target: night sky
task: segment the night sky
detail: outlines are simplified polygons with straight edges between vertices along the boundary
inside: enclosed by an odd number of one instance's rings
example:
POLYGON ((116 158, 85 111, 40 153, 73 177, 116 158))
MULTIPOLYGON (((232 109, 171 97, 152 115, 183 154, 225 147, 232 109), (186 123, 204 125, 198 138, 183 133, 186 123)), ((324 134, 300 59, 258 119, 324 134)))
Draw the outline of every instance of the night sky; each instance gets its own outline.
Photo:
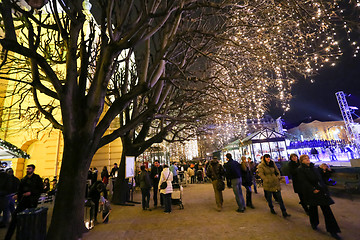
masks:
MULTIPOLYGON (((342 91, 347 94, 351 94, 347 99, 349 106, 357 106, 360 110, 360 57, 355 58, 350 55, 343 56, 340 62, 335 67, 326 67, 321 70, 318 75, 308 79, 304 79, 300 80, 293 86, 292 91, 293 98, 290 102, 290 110, 283 115, 279 109, 270 109, 270 114, 274 119, 282 115, 284 122, 284 127, 289 128, 297 126, 302 122, 310 122, 314 120, 326 121, 337 120, 342 120, 341 113, 336 99, 335 92, 342 91), (310 79, 314 79, 314 83, 311 83, 310 79)), ((358 109, 355 113, 360 116, 360 112, 358 109)), ((356 117, 354 114, 353 116, 354 120, 356 117)))

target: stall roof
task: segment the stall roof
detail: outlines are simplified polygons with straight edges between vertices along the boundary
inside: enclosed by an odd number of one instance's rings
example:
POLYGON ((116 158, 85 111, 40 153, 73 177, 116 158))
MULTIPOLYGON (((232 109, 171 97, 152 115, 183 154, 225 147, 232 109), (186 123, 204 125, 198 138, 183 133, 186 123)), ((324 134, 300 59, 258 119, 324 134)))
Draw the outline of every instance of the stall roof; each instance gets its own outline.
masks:
POLYGON ((261 130, 253 133, 248 136, 241 141, 244 144, 258 143, 267 142, 274 142, 283 141, 285 140, 285 136, 284 135, 273 130, 268 128, 265 128, 261 130))
POLYGON ((0 139, 0 159, 4 159, 21 158, 30 158, 30 156, 28 154, 12 144, 4 140, 0 139))
POLYGON ((240 148, 239 147, 240 140, 236 140, 232 142, 225 146, 223 149, 226 149, 228 151, 236 149, 240 148))

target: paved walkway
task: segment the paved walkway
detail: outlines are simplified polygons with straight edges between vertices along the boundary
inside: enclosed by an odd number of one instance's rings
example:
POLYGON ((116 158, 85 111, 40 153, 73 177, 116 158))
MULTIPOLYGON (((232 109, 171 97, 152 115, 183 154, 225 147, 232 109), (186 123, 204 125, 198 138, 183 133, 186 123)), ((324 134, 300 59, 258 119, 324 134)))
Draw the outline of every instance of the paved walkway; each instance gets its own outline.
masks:
MULTIPOLYGON (((292 216, 286 220, 282 218, 279 206, 275 203, 275 209, 279 215, 272 215, 269 211, 261 188, 258 194, 254 194, 253 201, 256 209, 248 209, 243 213, 237 213, 235 199, 231 189, 225 189, 224 194, 224 210, 218 213, 215 209, 215 203, 212 185, 208 184, 195 184, 184 187, 184 209, 180 210, 178 206, 173 206, 173 213, 164 215, 163 209, 159 208, 148 211, 143 211, 140 204, 133 207, 113 206, 109 224, 100 224, 84 236, 84 240, 95 240, 104 239, 109 240, 124 239, 237 239, 265 240, 270 239, 296 239, 319 240, 332 239, 325 229, 324 221, 321 214, 319 230, 315 231, 311 229, 308 218, 298 203, 297 195, 293 193, 291 185, 283 185, 283 198, 288 211, 292 216)), ((332 206, 333 211, 342 230, 341 236, 347 240, 360 239, 359 229, 360 225, 360 198, 352 200, 334 197, 336 204, 332 206)), ((135 200, 140 200, 141 195, 136 193, 135 200)))
MULTIPOLYGON (((256 208, 247 210, 243 213, 236 213, 236 204, 232 190, 227 188, 224 192, 224 210, 218 213, 215 209, 215 201, 211 184, 195 184, 184 187, 184 209, 180 210, 178 206, 173 206, 172 214, 164 214, 163 209, 159 208, 148 211, 143 211, 140 203, 133 207, 113 205, 109 223, 96 225, 94 229, 84 235, 83 239, 88 240, 149 239, 184 239, 188 240, 195 239, 239 239, 264 240, 271 239, 294 240, 298 239, 315 240, 321 240, 332 239, 326 231, 323 218, 320 212, 320 221, 319 230, 315 231, 311 229, 308 218, 303 211, 298 203, 297 195, 293 193, 291 185, 282 185, 282 194, 288 213, 292 215, 289 219, 282 219, 279 206, 275 203, 275 209, 279 215, 270 214, 261 188, 258 194, 253 194, 253 202, 256 208)), ((342 231, 341 235, 344 240, 353 240, 360 239, 359 229, 360 225, 360 198, 358 197, 352 200, 344 198, 332 197, 337 204, 331 206, 342 231)), ((136 193, 134 197, 136 201, 140 201, 141 193, 136 193)), ((0 239, 3 239, 5 230, 0 228, 0 239)))

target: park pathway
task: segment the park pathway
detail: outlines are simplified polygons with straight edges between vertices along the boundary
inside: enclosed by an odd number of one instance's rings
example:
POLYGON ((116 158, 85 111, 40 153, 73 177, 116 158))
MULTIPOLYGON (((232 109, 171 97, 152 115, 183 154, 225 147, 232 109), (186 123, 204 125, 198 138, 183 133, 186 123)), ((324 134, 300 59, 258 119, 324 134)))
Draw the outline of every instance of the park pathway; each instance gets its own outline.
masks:
MULTIPOLYGON (((247 210, 243 213, 236 213, 236 204, 232 190, 227 188, 224 192, 224 208, 222 212, 216 212, 214 196, 211 184, 194 184, 184 187, 184 209, 180 210, 178 206, 173 206, 172 214, 163 214, 163 209, 159 208, 148 211, 143 211, 141 205, 131 206, 114 206, 108 224, 97 224, 93 230, 84 235, 84 240, 105 240, 132 239, 136 240, 155 239, 184 239, 188 240, 195 239, 240 239, 263 240, 271 239, 292 240, 300 239, 313 240, 321 240, 332 239, 325 229, 324 221, 320 212, 320 221, 319 230, 315 231, 311 229, 308 218, 298 203, 297 195, 293 193, 291 185, 282 185, 282 194, 288 213, 293 216, 283 220, 278 204, 274 204, 277 215, 270 214, 261 187, 258 194, 253 194, 253 202, 256 208, 247 210)), ((336 204, 331 206, 342 230, 341 236, 346 240, 355 240, 360 239, 360 199, 334 198, 336 204)), ((135 201, 140 201, 141 193, 135 193, 135 201)))

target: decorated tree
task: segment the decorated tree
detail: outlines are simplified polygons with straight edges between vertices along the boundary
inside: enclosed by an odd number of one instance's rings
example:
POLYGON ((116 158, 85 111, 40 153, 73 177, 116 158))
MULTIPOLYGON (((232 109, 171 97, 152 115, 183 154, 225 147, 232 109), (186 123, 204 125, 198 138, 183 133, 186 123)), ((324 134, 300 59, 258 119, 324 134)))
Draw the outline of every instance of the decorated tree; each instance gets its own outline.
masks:
MULTIPOLYGON (((249 118, 261 118, 272 96, 276 98, 286 110, 289 97, 288 90, 299 74, 310 75, 327 62, 332 63, 340 53, 334 35, 333 22, 341 21, 336 3, 318 0, 308 1, 233 1, 177 0, 169 1, 155 0, 151 1, 129 0, 117 1, 91 0, 92 9, 88 1, 49 1, 42 9, 34 10, 44 5, 29 1, 30 7, 17 0, 1 0, 0 7, 2 32, 0 38, 2 57, 0 68, 6 72, 0 77, 18 83, 15 94, 33 98, 33 108, 19 109, 33 116, 42 116, 63 133, 64 147, 59 186, 48 239, 79 239, 84 231, 83 216, 83 200, 86 176, 93 156, 99 148, 120 137, 124 144, 124 154, 138 154, 152 144, 168 136, 169 140, 182 139, 204 132, 211 126, 226 124, 239 126, 249 118), (19 68, 24 69, 21 79, 15 79, 8 75, 19 68), (118 126, 114 131, 108 132, 109 125, 118 126)), ((121 171, 120 188, 125 183, 121 171)), ((119 166, 124 171, 124 160, 119 166)))

